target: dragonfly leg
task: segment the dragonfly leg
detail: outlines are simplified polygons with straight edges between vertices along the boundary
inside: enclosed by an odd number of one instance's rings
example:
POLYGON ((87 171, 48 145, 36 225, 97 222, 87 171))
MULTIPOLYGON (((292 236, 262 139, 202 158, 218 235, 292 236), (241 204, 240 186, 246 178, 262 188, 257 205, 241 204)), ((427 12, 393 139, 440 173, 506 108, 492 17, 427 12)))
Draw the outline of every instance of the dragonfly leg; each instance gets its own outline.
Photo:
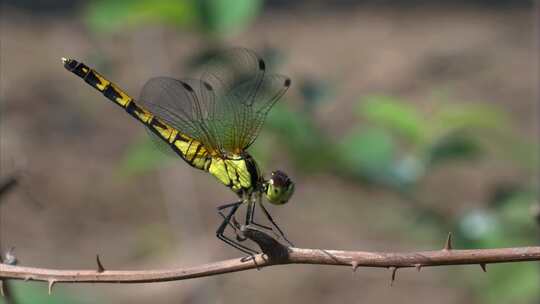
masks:
POLYGON ((246 225, 252 225, 261 228, 271 231, 275 233, 271 227, 257 223, 255 220, 254 216, 257 203, 253 203, 253 205, 249 211, 250 211, 249 218, 246 218, 246 225))
MULTIPOLYGON (((246 226, 250 224, 251 223, 251 219, 253 215, 254 210, 253 206, 253 202, 251 200, 247 202, 247 208, 246 213, 245 224, 246 226)), ((246 240, 247 238, 237 233, 236 232, 236 237, 237 241, 241 242, 246 240)), ((237 222, 235 218, 233 218, 233 226, 236 226, 239 230, 240 226, 238 222, 237 222)), ((238 229, 235 229, 235 233, 237 230, 238 229)))
MULTIPOLYGON (((236 217, 234 214, 228 221, 228 225, 232 228, 235 234, 237 241, 241 242, 246 240, 246 238, 239 233, 240 228, 240 224, 237 222, 236 217)), ((233 203, 224 205, 218 207, 218 212, 225 221, 226 218, 225 214, 222 211, 229 208, 233 207, 242 203, 243 202, 237 202, 233 203)))
POLYGON ((282 235, 279 234, 275 232, 275 230, 271 227, 257 223, 254 216, 256 207, 259 202, 251 202, 248 208, 246 215, 246 226, 250 225, 258 227, 266 230, 272 233, 277 239, 282 238, 282 235))
POLYGON ((252 221, 253 216, 254 212, 253 203, 252 201, 249 201, 247 207, 245 223, 246 226, 250 224, 252 221))
MULTIPOLYGON (((220 215, 224 220, 226 219, 226 215, 223 212, 224 210, 240 204, 240 202, 236 202, 228 204, 227 204, 217 207, 218 212, 220 215)), ((236 225, 232 225, 234 224, 229 220, 228 224, 234 231, 237 236, 238 234, 238 230, 236 225)), ((232 219, 235 221, 235 216, 233 215, 232 219)))
POLYGON ((268 211, 261 202, 260 205, 260 206, 263 211, 263 212, 271 223, 278 231, 281 236, 290 246, 294 246, 287 238, 283 232, 276 223, 268 211))
POLYGON ((242 200, 238 202, 218 207, 219 213, 223 216, 222 210, 229 208, 231 209, 221 224, 218 228, 216 232, 216 236, 221 240, 233 247, 245 253, 250 255, 259 253, 258 252, 239 243, 231 239, 224 235, 225 228, 229 225, 235 227, 231 224, 231 220, 241 204, 242 204, 242 200))

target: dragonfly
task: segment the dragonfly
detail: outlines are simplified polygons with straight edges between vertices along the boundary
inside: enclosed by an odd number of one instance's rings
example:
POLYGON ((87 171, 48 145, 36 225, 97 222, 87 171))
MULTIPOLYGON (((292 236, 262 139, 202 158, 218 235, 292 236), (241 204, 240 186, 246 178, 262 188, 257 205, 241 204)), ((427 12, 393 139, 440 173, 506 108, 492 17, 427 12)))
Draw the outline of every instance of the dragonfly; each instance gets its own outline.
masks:
POLYGON ((207 63, 198 78, 177 79, 168 77, 157 77, 149 79, 143 87, 138 101, 131 97, 118 86, 85 64, 74 59, 61 58, 65 68, 81 78, 88 84, 99 91, 108 99, 125 110, 128 114, 144 125, 152 135, 167 146, 190 166, 207 172, 235 193, 238 199, 234 202, 218 206, 217 211, 222 220, 216 231, 217 238, 246 254, 255 254, 259 252, 242 243, 246 238, 239 233, 241 227, 235 216, 240 208, 245 208, 245 226, 251 225, 272 231, 274 235, 285 240, 289 245, 293 246, 265 206, 263 199, 274 205, 283 205, 289 201, 295 190, 295 184, 287 174, 279 170, 273 171, 269 178, 265 178, 257 163, 247 150, 257 138, 271 108, 285 93, 291 85, 290 78, 279 74, 271 73, 263 59, 253 51, 245 48, 236 48, 225 51, 207 63), (271 225, 264 225, 255 221, 255 212, 258 207, 271 225), (231 227, 236 235, 235 239, 225 234, 227 227, 231 227))

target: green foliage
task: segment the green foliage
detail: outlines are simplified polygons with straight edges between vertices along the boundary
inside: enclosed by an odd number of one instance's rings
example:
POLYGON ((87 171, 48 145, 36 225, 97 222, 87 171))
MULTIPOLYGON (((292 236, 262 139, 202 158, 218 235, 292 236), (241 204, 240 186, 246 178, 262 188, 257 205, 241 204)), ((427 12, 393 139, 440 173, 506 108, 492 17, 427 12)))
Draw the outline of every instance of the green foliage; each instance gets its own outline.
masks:
POLYGON ((343 170, 351 170, 359 176, 363 176, 375 180, 381 180, 390 172, 395 156, 395 148, 393 140, 389 133, 383 129, 375 128, 358 128, 353 130, 346 136, 342 140, 337 151, 343 170))
POLYGON ((402 136, 407 140, 413 142, 419 142, 423 141, 428 130, 417 109, 411 104, 390 96, 380 95, 365 96, 358 105, 357 111, 360 116, 364 117, 375 124, 379 125, 390 131, 395 132, 398 136, 402 136))
MULTIPOLYGON (((499 142, 505 150, 511 149, 510 155, 522 155, 530 153, 530 149, 523 149, 521 142, 515 137, 515 133, 510 126, 510 120, 503 112, 496 107, 478 103, 448 102, 440 99, 429 104, 429 112, 422 111, 423 107, 414 106, 409 102, 393 97, 381 95, 373 95, 362 98, 357 106, 357 114, 369 124, 378 126, 393 134, 393 140, 401 143, 401 153, 408 154, 414 158, 428 169, 433 166, 456 160, 470 160, 481 156, 486 142, 499 142), (509 145, 508 141, 514 143, 509 145)), ((526 157, 530 164, 535 163, 530 155, 526 157)))
POLYGON ((439 138, 436 138, 427 150, 426 163, 431 166, 452 160, 468 160, 473 159, 481 154, 481 147, 477 140, 465 131, 461 130, 457 130, 439 138))
POLYGON ((430 119, 430 123, 435 126, 437 126, 437 130, 461 129, 465 128, 473 130, 488 129, 495 131, 506 130, 509 126, 509 119, 506 114, 496 107, 477 103, 449 102, 442 102, 439 108, 430 119))
POLYGON ((480 274, 474 277, 479 281, 486 280, 485 285, 477 287, 478 297, 482 299, 485 303, 501 304, 506 303, 533 303, 535 298, 538 298, 538 286, 540 286, 540 277, 536 265, 529 263, 513 263, 515 264, 495 265, 489 268, 489 275, 487 276, 480 274))
POLYGON ((86 19, 90 29, 96 32, 109 33, 129 28, 146 26, 150 24, 164 24, 176 27, 192 29, 198 29, 202 32, 214 36, 222 36, 236 33, 244 28, 258 15, 262 8, 262 0, 187 0, 183 1, 171 0, 97 0, 90 3, 86 12, 86 19))
POLYGON ((337 146, 336 152, 334 157, 338 160, 337 165, 339 166, 338 170, 355 177, 371 182, 383 183, 388 180, 394 159, 395 147, 393 139, 388 132, 378 128, 358 128, 349 133, 337 146))
MULTIPOLYGON (((37 283, 18 281, 9 281, 10 287, 14 301, 14 303, 23 304, 78 304, 91 303, 88 301, 82 300, 81 297, 73 297, 66 294, 56 288, 50 296, 48 293, 46 283, 37 283)), ((7 304, 4 297, 0 296, 0 304, 7 304)))
POLYGON ((204 32, 216 35, 234 34, 252 22, 259 13, 262 7, 262 0, 201 0, 199 1, 195 1, 197 9, 199 24, 204 32))
POLYGON ((192 26, 196 20, 196 13, 194 5, 191 1, 161 0, 140 0, 136 1, 126 0, 97 0, 90 3, 86 13, 86 19, 88 24, 93 31, 100 32, 113 32, 150 23, 159 24, 169 24, 175 26, 192 26))

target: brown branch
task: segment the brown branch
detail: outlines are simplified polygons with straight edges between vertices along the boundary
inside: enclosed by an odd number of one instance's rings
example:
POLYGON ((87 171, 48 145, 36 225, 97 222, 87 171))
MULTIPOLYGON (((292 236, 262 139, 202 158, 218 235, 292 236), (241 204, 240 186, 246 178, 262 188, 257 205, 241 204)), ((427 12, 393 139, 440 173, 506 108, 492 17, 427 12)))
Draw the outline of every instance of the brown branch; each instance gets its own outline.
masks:
POLYGON ((55 283, 81 283, 85 282, 102 283, 145 283, 182 280, 261 268, 275 265, 292 264, 308 264, 349 266, 354 270, 358 267, 378 267, 391 269, 393 280, 398 269, 413 267, 419 270, 423 267, 437 266, 474 264, 479 265, 484 269, 486 264, 493 263, 540 261, 540 246, 492 249, 459 250, 453 249, 449 246, 439 250, 402 253, 351 251, 292 248, 283 246, 265 233, 254 229, 244 229, 244 234, 261 246, 265 254, 259 254, 254 256, 228 260, 193 267, 167 270, 157 270, 125 271, 107 270, 99 266, 94 270, 65 270, 47 269, 0 264, 0 279, 9 279, 43 281, 48 282, 50 290, 55 283))

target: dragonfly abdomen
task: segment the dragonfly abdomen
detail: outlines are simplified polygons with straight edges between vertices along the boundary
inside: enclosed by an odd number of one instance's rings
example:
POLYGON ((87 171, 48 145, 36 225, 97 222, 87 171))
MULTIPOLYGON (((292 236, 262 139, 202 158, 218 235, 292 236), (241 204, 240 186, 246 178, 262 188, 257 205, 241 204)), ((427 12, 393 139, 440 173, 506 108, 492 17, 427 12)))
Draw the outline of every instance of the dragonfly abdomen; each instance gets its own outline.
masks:
POLYGON ((194 167, 206 171, 210 160, 207 150, 203 148, 201 143, 185 135, 180 133, 174 128, 161 121, 151 113, 140 106, 131 97, 110 81, 94 70, 84 64, 72 59, 63 59, 65 68, 78 76, 91 86, 102 93, 107 98, 124 109, 131 116, 142 123, 153 133, 162 140, 169 144, 176 153, 189 164, 194 167))

